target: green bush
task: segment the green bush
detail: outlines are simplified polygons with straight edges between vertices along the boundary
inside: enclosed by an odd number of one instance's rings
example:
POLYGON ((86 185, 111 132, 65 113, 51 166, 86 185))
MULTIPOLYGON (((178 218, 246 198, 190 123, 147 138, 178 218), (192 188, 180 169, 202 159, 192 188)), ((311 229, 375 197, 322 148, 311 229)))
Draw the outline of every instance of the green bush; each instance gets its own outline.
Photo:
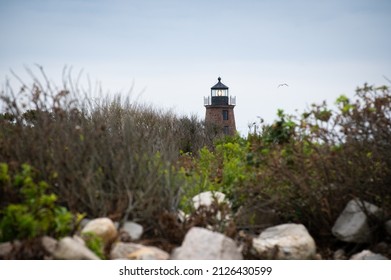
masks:
POLYGON ((191 206, 189 203, 194 195, 198 194, 205 191, 219 191, 224 193, 231 202, 234 210, 238 209, 240 205, 244 203, 239 190, 245 189, 247 185, 252 184, 255 179, 254 166, 246 162, 249 155, 249 143, 241 137, 237 136, 232 138, 228 137, 224 139, 220 139, 216 142, 214 151, 204 148, 199 151, 198 156, 183 155, 192 163, 186 168, 182 168, 181 171, 185 179, 186 183, 184 187, 184 193, 182 197, 182 207, 187 212, 191 211, 191 206))
POLYGON ((0 210, 0 241, 7 241, 17 239, 30 239, 38 236, 49 235, 56 237, 65 236, 71 232, 78 221, 76 219, 81 219, 81 216, 76 217, 65 208, 56 204, 57 196, 52 193, 48 193, 49 187, 47 183, 43 181, 35 182, 32 167, 27 164, 22 164, 22 170, 13 176, 9 175, 8 165, 4 163, 0 163, 0 188, 2 194, 9 193, 13 193, 18 198, 19 202, 15 203, 3 204, 0 210))

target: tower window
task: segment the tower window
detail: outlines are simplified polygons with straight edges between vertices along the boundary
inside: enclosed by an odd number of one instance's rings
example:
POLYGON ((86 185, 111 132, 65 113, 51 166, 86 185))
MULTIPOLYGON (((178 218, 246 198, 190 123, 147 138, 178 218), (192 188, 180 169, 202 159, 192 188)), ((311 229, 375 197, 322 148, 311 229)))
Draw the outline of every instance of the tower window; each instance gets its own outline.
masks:
POLYGON ((224 127, 223 131, 225 135, 228 135, 229 133, 229 126, 224 126, 224 127))
POLYGON ((228 110, 223 110, 222 112, 223 116, 223 120, 228 120, 228 110))

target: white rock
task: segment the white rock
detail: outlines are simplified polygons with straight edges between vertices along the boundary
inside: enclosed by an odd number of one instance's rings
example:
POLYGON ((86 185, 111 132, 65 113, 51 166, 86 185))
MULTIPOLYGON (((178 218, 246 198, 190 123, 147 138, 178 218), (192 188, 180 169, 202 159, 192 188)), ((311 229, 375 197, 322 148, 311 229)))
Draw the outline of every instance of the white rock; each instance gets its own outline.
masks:
POLYGON ((216 192, 206 191, 207 192, 203 192, 197 195, 192 198, 194 208, 197 209, 201 206, 205 206, 207 207, 211 206, 214 201, 217 200, 218 203, 221 203, 225 201, 225 194, 222 193, 217 191, 216 192))
POLYGON ((48 236, 45 236, 41 238, 41 242, 43 247, 50 255, 54 255, 54 251, 55 252, 58 245, 58 241, 57 240, 53 238, 48 236))
POLYGON ((361 243, 369 242, 371 238, 371 233, 370 229, 368 225, 368 219, 365 213, 362 208, 365 207, 367 212, 373 215, 377 215, 381 210, 376 206, 367 202, 362 203, 354 198, 353 200, 349 201, 345 208, 336 221, 332 229, 332 232, 335 237, 342 241, 348 242, 361 243))
POLYGON ((176 260, 226 260, 235 259, 240 260, 244 258, 233 240, 220 233, 214 232, 203 228, 193 227, 187 233, 181 247, 175 249, 171 256, 171 259, 176 260))
POLYGON ((253 239, 253 247, 259 255, 265 258, 270 259, 286 260, 289 259, 314 259, 316 252, 316 246, 314 241, 304 226, 300 224, 284 224, 267 228, 258 237, 253 239))
POLYGON ((54 249, 48 249, 52 250, 52 254, 55 259, 72 260, 99 260, 99 258, 90 250, 78 241, 70 237, 65 237, 59 241, 54 249))
POLYGON ((349 259, 352 260, 387 260, 389 259, 380 254, 377 254, 369 250, 363 250, 363 251, 354 255, 349 259))
POLYGON ((94 219, 88 222, 82 230, 81 235, 82 237, 84 233, 91 232, 102 238, 105 244, 114 240, 117 236, 117 230, 114 224, 111 219, 107 218, 103 217, 105 218, 100 218, 94 219))
POLYGON ((143 233, 143 229, 142 225, 139 224, 134 222, 125 222, 125 223, 123 226, 122 230, 126 231, 128 233, 132 240, 139 240, 143 233))
POLYGON ((127 259, 134 260, 165 260, 169 259, 169 254, 166 252, 156 247, 150 246, 144 246, 144 247, 134 252, 127 255, 127 259))
POLYGON ((152 246, 145 246, 140 244, 130 243, 118 242, 114 244, 114 245, 110 253, 110 259, 122 259, 145 260, 166 260, 170 257, 168 253, 156 247, 152 246))

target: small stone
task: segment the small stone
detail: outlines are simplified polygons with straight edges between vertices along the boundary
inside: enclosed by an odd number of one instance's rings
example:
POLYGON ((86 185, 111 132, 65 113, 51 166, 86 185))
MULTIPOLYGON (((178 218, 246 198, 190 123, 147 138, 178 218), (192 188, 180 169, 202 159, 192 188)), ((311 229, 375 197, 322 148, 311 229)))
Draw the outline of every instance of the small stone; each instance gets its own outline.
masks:
POLYGON ((143 233, 143 227, 139 224, 132 222, 125 222, 125 223, 122 229, 123 230, 127 232, 132 240, 139 240, 143 233))
POLYGON ((110 253, 110 259, 122 259, 145 260, 165 260, 169 258, 169 254, 166 252, 156 247, 150 246, 145 246, 140 244, 132 243, 117 242, 114 245, 110 253))
POLYGON ((105 218, 98 218, 90 221, 86 224, 81 233, 81 236, 83 236, 83 233, 91 232, 95 234, 99 237, 102 238, 103 242, 106 244, 114 240, 117 236, 117 230, 114 224, 111 219, 107 218, 103 217, 105 218))
POLYGON ((336 260, 346 260, 346 258, 345 251, 343 249, 340 249, 336 250, 333 254, 333 259, 336 260))
POLYGON ((318 253, 314 255, 313 259, 316 260, 322 260, 323 259, 321 255, 321 254, 318 253))
POLYGON ((372 251, 368 250, 363 250, 363 251, 352 256, 351 256, 350 260, 387 260, 389 259, 380 254, 373 253, 372 251))
POLYGON ((132 253, 127 256, 127 259, 136 260, 165 260, 169 259, 169 254, 166 252, 158 248, 149 246, 150 247, 146 246, 132 253))
POLYGON ((132 253, 142 248, 142 245, 133 243, 116 242, 112 247, 110 254, 110 259, 127 259, 127 256, 132 253))

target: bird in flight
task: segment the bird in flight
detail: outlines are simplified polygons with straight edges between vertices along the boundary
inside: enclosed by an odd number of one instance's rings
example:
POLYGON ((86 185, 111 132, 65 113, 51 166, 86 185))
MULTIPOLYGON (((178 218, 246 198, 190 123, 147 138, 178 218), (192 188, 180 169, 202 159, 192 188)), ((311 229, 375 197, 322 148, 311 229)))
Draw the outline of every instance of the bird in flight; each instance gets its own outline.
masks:
POLYGON ((288 84, 284 83, 281 84, 280 85, 279 83, 278 88, 284 86, 290 86, 288 84))

